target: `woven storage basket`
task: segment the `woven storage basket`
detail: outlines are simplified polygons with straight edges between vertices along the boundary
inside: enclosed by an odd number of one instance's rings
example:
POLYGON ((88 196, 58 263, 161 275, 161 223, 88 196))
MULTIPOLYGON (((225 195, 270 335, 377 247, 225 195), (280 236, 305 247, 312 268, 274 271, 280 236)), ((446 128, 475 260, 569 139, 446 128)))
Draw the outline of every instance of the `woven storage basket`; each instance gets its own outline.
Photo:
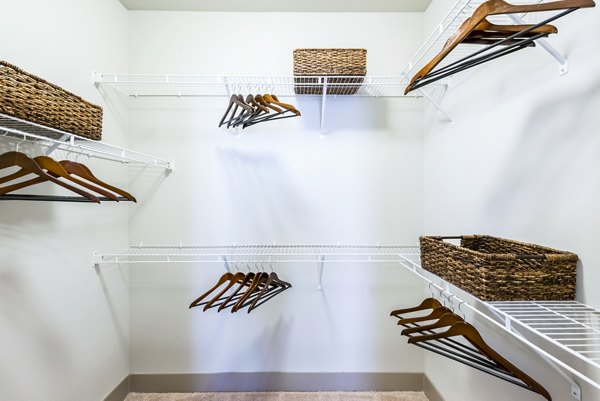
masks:
POLYGON ((15 66, 0 60, 0 112, 8 115, 95 140, 101 140, 102 124, 102 108, 92 104, 81 98, 57 86, 27 72, 15 66))
POLYGON ((422 267, 485 301, 550 300, 571 300, 575 299, 576 283, 576 267, 578 255, 568 252, 560 251, 542 246, 489 236, 474 236, 450 237, 438 237, 432 236, 420 237, 421 259, 422 267), (443 240, 451 238, 461 239, 460 247, 443 240))
POLYGON ((312 94, 319 95, 323 93, 324 81, 313 76, 337 76, 328 80, 327 94, 338 95, 351 95, 356 93, 360 87, 366 74, 366 49, 337 49, 325 48, 323 49, 295 49, 293 53, 295 84, 294 90, 296 94, 312 94))

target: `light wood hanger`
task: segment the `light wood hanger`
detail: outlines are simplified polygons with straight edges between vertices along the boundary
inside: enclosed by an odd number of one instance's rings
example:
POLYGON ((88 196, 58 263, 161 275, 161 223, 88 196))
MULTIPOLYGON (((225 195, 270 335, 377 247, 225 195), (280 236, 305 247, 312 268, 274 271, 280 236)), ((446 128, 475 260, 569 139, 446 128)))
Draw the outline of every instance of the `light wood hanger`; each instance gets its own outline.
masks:
MULTIPOLYGON (((565 10, 573 11, 579 8, 590 7, 595 7, 594 0, 562 0, 546 3, 522 5, 513 5, 508 3, 503 0, 488 0, 483 3, 476 9, 471 17, 464 21, 460 27, 446 43, 441 52, 419 71, 414 76, 405 90, 405 94, 409 92, 415 88, 417 83, 422 80, 458 45, 489 16, 494 15, 535 12, 565 10)), ((554 18, 549 18, 548 22, 559 17, 554 18)))
MULTIPOLYGON (((68 184, 53 175, 62 177, 79 184, 79 182, 68 174, 56 161, 55 164, 48 162, 44 159, 40 159, 41 165, 23 153, 19 152, 8 152, 0 155, 0 169, 16 166, 20 167, 30 173, 37 175, 41 182, 45 181, 49 181, 78 194, 96 203, 100 203, 100 200, 95 196, 74 186, 68 184), (48 174, 43 170, 48 170, 48 174)), ((18 189, 23 188, 32 184, 19 183, 0 188, 0 196, 18 189)))
POLYGON ((137 202, 136 198, 129 193, 119 188, 112 185, 106 183, 100 180, 90 171, 88 167, 83 164, 67 160, 58 161, 65 169, 69 174, 76 175, 89 181, 95 184, 105 188, 111 191, 124 197, 133 202, 137 202))
POLYGON ((503 357, 488 345, 485 342, 475 327, 465 321, 452 324, 449 329, 443 332, 411 337, 408 340, 409 343, 414 344, 451 337, 461 336, 474 346, 493 361, 502 366, 509 372, 528 386, 529 389, 541 395, 549 401, 552 399, 547 390, 536 381, 503 357))
MULTIPOLYGON (((32 159, 43 169, 47 170, 49 174, 55 177, 61 177, 73 182, 85 188, 104 196, 110 200, 118 202, 118 198, 112 193, 94 185, 92 185, 73 176, 65 169, 64 165, 47 156, 38 156, 32 159)), ((39 177, 15 184, 11 186, 11 192, 16 190, 47 181, 44 177, 39 177)), ((13 174, 6 178, 13 177, 18 178, 29 174, 26 170, 22 169, 22 170, 13 174)))

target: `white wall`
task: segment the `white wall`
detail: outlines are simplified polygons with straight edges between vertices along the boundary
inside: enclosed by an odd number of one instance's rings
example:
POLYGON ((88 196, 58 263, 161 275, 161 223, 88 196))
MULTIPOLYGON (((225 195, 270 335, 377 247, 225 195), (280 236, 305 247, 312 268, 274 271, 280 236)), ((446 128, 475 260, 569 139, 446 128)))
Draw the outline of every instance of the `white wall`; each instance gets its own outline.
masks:
MULTIPOLYGON (((319 99, 286 98, 302 111, 302 118, 266 123, 247 129, 238 137, 216 126, 229 101, 223 97, 195 100, 132 100, 130 104, 130 146, 176 160, 177 170, 163 181, 141 174, 135 181, 144 200, 133 210, 130 223, 131 243, 161 244, 244 243, 414 243, 422 230, 423 141, 422 104, 420 100, 335 99, 327 104, 326 135, 319 137, 319 99)), ((134 373, 264 371, 301 372, 422 372, 421 350, 405 346, 389 310, 419 301, 423 285, 397 266, 333 265, 325 267, 324 292, 316 291, 316 265, 277 266, 281 275, 295 286, 252 314, 208 313, 186 309, 191 300, 210 287, 224 271, 219 264, 191 266, 165 265, 132 267, 131 300, 132 369, 134 373)), ((420 43, 421 14, 335 14, 130 12, 130 64, 132 73, 168 73, 220 75, 292 75, 292 49, 303 47, 363 47, 368 49, 368 72, 374 75, 397 74, 420 43)))
MULTIPOLYGON (((540 49, 528 49, 457 75, 452 80, 442 104, 456 121, 453 127, 427 109, 425 147, 425 233, 437 234, 485 233, 537 243, 578 253, 581 261, 578 267, 578 300, 599 308, 600 296, 595 285, 600 280, 597 240, 600 233, 600 182, 597 175, 600 165, 600 142, 597 135, 600 122, 598 111, 600 105, 599 44, 594 38, 600 31, 597 24, 600 12, 597 8, 581 10, 555 22, 560 32, 549 41, 569 59, 570 72, 564 76, 558 76, 558 64, 540 49)), ((538 399, 518 389, 429 354, 426 359, 426 371, 448 400, 478 399, 484 396, 489 400, 538 399), (447 376, 448 369, 452 369, 457 375, 447 376)), ((556 399, 568 400, 568 383, 545 367, 533 353, 522 350, 506 337, 500 344, 501 349, 518 363, 529 367, 532 376, 546 385, 556 399)), ((432 3, 424 19, 433 25, 454 2, 440 0, 432 3)), ((584 387, 584 399, 595 399, 598 393, 584 387)), ((492 330, 485 330, 485 334, 494 337, 492 330)))
MULTIPOLYGON (((127 244, 128 205, 124 204, 60 204, 27 202, 3 202, 0 206, 0 351, 0 399, 15 401, 68 401, 99 400, 128 374, 129 318, 127 284, 119 268, 111 268, 97 272, 91 267, 92 250, 120 247, 127 244)), ((0 14, 1 58, 104 107, 104 141, 126 145, 126 122, 122 108, 118 115, 106 104, 91 82, 92 70, 113 71, 127 70, 127 13, 118 1, 71 0, 43 1, 3 1, 0 14)), ((127 185, 127 171, 120 164, 81 159, 99 177, 121 186, 127 185)), ((13 142, 1 140, 0 153, 15 149, 13 142)), ((41 183, 38 193, 50 194, 56 189, 41 183)), ((39 150, 21 147, 35 157, 39 150)), ((53 157, 61 159, 66 155, 57 153, 53 157)))

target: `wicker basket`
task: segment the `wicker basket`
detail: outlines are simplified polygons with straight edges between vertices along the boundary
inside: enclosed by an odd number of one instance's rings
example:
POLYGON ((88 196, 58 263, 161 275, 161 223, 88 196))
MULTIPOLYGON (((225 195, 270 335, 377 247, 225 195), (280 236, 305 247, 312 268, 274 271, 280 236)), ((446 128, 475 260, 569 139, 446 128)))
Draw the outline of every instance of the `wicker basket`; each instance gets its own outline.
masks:
POLYGON ((576 267, 578 256, 572 253, 496 237, 478 236, 446 237, 425 236, 420 238, 421 258, 422 267, 447 281, 485 301, 548 300, 571 300, 575 299, 576 283, 576 267), (460 239, 460 246, 444 241, 446 239, 460 239))
POLYGON ((366 49, 326 49, 295 49, 293 53, 295 84, 294 90, 296 94, 309 94, 318 95, 323 94, 324 80, 314 76, 336 76, 327 80, 327 94, 338 95, 354 95, 360 87, 366 74, 366 49))
POLYGON ((102 108, 92 104, 81 98, 61 88, 38 77, 26 72, 15 66, 0 60, 0 112, 11 116, 71 133, 94 140, 100 140, 102 129, 102 108))

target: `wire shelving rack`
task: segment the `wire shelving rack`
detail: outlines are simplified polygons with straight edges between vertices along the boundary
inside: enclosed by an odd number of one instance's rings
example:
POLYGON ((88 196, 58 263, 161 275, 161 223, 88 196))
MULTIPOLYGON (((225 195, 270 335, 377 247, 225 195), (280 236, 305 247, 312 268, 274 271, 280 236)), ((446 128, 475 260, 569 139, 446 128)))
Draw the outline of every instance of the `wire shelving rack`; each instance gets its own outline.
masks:
POLYGON ((158 158, 150 155, 101 142, 92 140, 69 133, 0 113, 0 137, 11 138, 17 142, 21 141, 38 144, 46 148, 45 154, 49 155, 56 150, 60 150, 76 154, 87 155, 92 157, 125 163, 137 163, 159 167, 172 172, 174 165, 173 161, 158 158))

